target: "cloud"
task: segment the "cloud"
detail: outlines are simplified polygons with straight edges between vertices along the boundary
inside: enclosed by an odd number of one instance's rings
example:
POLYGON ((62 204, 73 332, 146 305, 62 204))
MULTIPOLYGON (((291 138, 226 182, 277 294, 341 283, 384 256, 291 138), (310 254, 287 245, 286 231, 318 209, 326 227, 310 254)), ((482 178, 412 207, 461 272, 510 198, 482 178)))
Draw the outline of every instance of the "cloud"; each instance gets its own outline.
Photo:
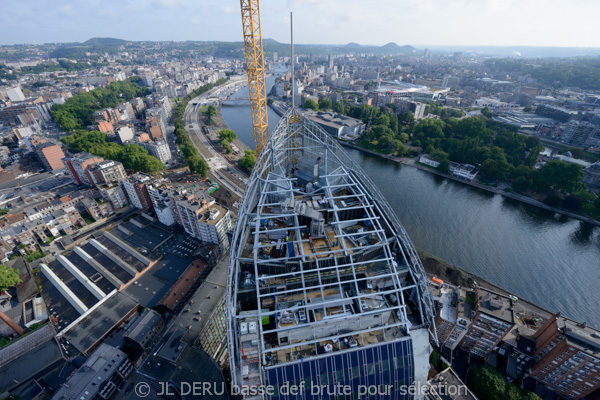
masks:
MULTIPOLYGON (((600 46, 600 30, 596 20, 600 10, 600 1, 596 0, 457 0, 372 0, 368 2, 361 0, 261 0, 261 23, 264 37, 270 37, 280 41, 289 41, 289 11, 294 12, 294 36, 297 43, 343 43, 353 42, 381 45, 390 41, 418 46, 451 45, 510 45, 517 44, 557 46, 600 46)), ((69 0, 34 0, 20 1, 0 0, 0 24, 4 33, 0 38, 0 44, 32 42, 58 42, 83 41, 94 36, 126 37, 135 40, 241 40, 239 5, 237 0, 69 0), (136 14, 144 18, 133 18, 136 14)))
POLYGON ((221 11, 226 14, 233 14, 239 12, 237 8, 235 8, 232 6, 228 5, 228 6, 221 7, 221 11))
POLYGON ((60 12, 65 15, 71 17, 72 17, 76 15, 76 11, 73 7, 72 5, 65 5, 60 7, 60 12))
POLYGON ((154 4, 158 7, 161 8, 178 8, 179 6, 178 0, 155 0, 154 4))

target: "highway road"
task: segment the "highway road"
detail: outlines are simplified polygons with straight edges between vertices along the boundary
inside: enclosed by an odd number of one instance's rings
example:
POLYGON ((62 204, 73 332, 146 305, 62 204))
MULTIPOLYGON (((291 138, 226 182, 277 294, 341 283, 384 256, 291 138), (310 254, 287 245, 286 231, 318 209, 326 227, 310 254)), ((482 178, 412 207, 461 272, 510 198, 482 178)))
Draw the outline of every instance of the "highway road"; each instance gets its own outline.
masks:
POLYGON ((198 148, 201 155, 207 162, 212 173, 222 186, 241 196, 244 191, 248 176, 242 171, 220 154, 203 132, 201 128, 202 126, 199 115, 199 111, 202 106, 213 103, 222 97, 226 97, 236 90, 243 86, 243 82, 238 81, 236 82, 230 82, 222 86, 220 86, 198 96, 190 101, 184 113, 184 121, 186 130, 192 140, 194 136, 200 140, 205 149, 198 148))

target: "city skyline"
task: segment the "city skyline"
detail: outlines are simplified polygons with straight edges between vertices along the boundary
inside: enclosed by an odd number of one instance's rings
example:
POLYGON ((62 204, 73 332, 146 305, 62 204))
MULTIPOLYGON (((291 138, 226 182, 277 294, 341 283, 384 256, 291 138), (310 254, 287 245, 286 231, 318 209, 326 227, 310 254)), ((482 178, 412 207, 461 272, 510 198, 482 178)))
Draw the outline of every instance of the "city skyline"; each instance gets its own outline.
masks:
MULTIPOLYGON (((324 2, 313 0, 290 0, 284 1, 262 0, 261 13, 263 38, 271 38, 281 42, 289 42, 289 12, 294 11, 296 43, 313 44, 344 44, 352 42, 368 45, 382 45, 389 42, 420 47, 431 46, 503 46, 600 47, 600 43, 593 19, 600 10, 600 4, 587 0, 575 0, 568 4, 555 0, 532 0, 524 4, 512 0, 456 1, 449 4, 440 0, 408 0, 402 3, 384 0, 368 3, 371 7, 355 0, 331 0, 324 2)), ((82 42, 93 37, 112 37, 135 41, 241 41, 242 33, 239 11, 239 2, 208 0, 198 3, 188 0, 166 0, 117 2, 113 0, 87 2, 80 5, 67 0, 50 3, 34 0, 27 3, 13 2, 0 4, 0 23, 6 32, 0 40, 1 45, 82 42)))

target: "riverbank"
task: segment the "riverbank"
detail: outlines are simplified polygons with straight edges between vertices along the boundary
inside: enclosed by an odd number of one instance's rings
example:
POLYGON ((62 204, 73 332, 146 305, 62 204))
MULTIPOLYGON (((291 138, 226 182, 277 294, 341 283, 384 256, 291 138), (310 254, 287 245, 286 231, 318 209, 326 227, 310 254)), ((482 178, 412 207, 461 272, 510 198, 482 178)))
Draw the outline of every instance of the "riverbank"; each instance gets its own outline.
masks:
POLYGON ((492 291, 505 296, 514 296, 520 299, 519 301, 527 304, 527 308, 535 311, 539 314, 547 314, 548 316, 557 313, 548 310, 528 300, 492 283, 470 273, 456 266, 427 253, 421 250, 417 249, 420 258, 426 274, 429 278, 436 277, 451 285, 469 288, 473 288, 475 283, 479 286, 487 290, 492 291))
POLYGON ((387 155, 372 151, 339 139, 340 144, 346 147, 355 149, 365 153, 413 167, 449 179, 497 194, 541 208, 556 213, 591 224, 596 226, 600 226, 600 221, 596 220, 592 218, 565 210, 549 206, 542 202, 520 194, 512 192, 508 192, 502 189, 463 179, 447 173, 444 173, 424 165, 419 164, 413 159, 409 159, 387 155))

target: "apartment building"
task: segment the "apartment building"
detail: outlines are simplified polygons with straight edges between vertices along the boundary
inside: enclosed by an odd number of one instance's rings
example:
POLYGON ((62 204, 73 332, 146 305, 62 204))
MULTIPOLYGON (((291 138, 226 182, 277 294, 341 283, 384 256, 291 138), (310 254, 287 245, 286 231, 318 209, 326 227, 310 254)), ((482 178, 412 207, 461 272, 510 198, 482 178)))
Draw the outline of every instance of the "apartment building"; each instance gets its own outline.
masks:
POLYGON ((120 182, 120 183, 130 202, 133 206, 144 211, 148 211, 153 207, 152 200, 149 195, 147 186, 151 180, 150 176, 141 173, 137 173, 133 175, 130 175, 127 179, 120 182))
POLYGON ((81 152, 68 157, 63 158, 63 162, 74 181, 78 185, 84 184, 93 185, 87 172, 88 168, 92 165, 104 161, 102 157, 90 154, 91 153, 81 152))
POLYGON ((130 203, 129 202, 122 187, 118 183, 114 183, 105 184, 98 186, 99 191, 103 198, 110 202, 114 210, 116 210, 126 206, 130 203))
POLYGON ((535 363, 531 369, 530 376, 558 394, 568 399, 577 400, 584 398, 600 388, 600 331, 587 327, 585 323, 578 323, 563 317, 557 314, 547 320, 543 326, 535 333, 534 337, 536 341, 535 363))
POLYGON ((486 290, 482 288, 478 288, 475 293, 478 298, 475 309, 475 316, 459 346, 477 356, 483 357, 487 356, 502 339, 514 325, 514 320, 511 299, 491 291, 486 290))
POLYGON ((232 228, 230 212, 223 207, 215 203, 215 199, 199 191, 193 192, 188 190, 178 193, 174 196, 177 218, 188 234, 204 242, 213 243, 221 246, 222 250, 229 249, 229 243, 226 234, 232 228))
POLYGON ((174 205, 171 201, 168 190, 164 187, 157 185, 148 185, 147 188, 148 192, 158 219, 162 223, 168 226, 170 226, 176 223, 174 212, 174 205))
POLYGON ((170 148, 165 140, 159 140, 155 142, 150 142, 145 144, 145 147, 150 155, 154 156, 164 164, 165 164, 172 159, 170 148))
POLYGON ((101 185, 106 183, 117 182, 127 179, 127 175, 123 166, 121 162, 109 160, 104 160, 106 161, 99 162, 93 165, 88 168, 88 173, 92 181, 96 186, 101 185))

